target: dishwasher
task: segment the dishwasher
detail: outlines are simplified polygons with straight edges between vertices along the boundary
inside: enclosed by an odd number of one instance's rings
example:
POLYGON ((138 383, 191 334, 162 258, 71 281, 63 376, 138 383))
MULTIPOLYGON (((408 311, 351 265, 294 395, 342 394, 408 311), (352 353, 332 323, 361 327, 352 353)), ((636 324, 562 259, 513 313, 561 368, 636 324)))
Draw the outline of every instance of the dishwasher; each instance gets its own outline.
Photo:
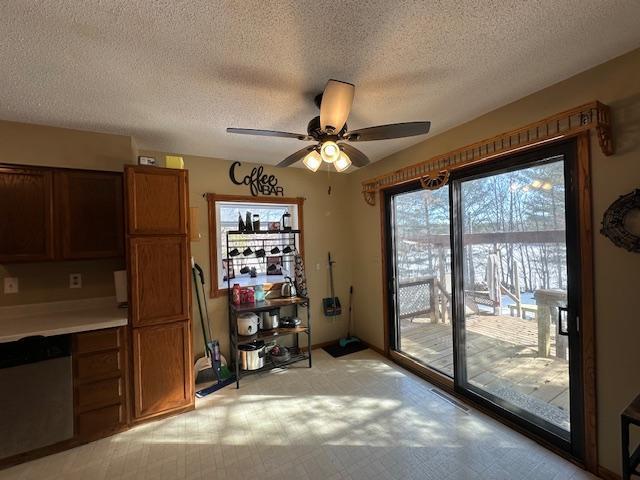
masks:
POLYGON ((0 344, 0 458, 4 458, 50 445, 73 437, 73 388, 70 340, 69 334, 49 337, 27 337, 17 341, 0 344))

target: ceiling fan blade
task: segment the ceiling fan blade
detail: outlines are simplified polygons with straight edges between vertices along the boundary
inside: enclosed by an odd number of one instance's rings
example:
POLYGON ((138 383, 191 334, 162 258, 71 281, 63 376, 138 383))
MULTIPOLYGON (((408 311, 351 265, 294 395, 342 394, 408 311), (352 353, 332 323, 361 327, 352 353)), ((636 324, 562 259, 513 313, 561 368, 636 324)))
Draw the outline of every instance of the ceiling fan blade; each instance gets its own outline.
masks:
POLYGON ((365 166, 371 162, 366 155, 362 152, 356 148, 348 144, 344 143, 339 143, 340 146, 349 157, 351 160, 353 165, 357 167, 361 167, 365 166))
POLYGON ((303 158, 316 147, 312 145, 304 148, 292 154, 280 162, 276 166, 281 168, 283 167, 287 167, 295 163, 303 158))
POLYGON ((355 87, 350 83, 334 80, 329 80, 326 85, 322 97, 322 101, 320 107, 320 119, 321 129, 328 133, 337 133, 342 129, 346 122, 349 115, 353 100, 355 87))
POLYGON ((239 134, 274 137, 291 138, 306 141, 311 141, 315 139, 305 134, 301 134, 286 132, 267 130, 254 129, 234 128, 226 128, 227 133, 239 134))
POLYGON ((426 121, 422 122, 410 122, 385 125, 370 127, 348 132, 343 137, 350 141, 365 141, 380 140, 400 138, 426 134, 429 132, 431 122, 426 121))

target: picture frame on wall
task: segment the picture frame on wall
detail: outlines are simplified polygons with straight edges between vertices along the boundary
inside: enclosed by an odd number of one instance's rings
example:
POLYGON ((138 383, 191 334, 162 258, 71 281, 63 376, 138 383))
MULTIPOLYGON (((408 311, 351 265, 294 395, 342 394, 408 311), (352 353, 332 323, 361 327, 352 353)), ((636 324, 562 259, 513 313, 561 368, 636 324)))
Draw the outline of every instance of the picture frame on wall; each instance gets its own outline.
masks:
POLYGON ((282 275, 282 256, 267 256, 267 275, 282 275))
POLYGON ((233 264, 233 260, 229 259, 223 259, 222 261, 223 277, 223 281, 225 281, 236 278, 235 277, 235 273, 233 264))

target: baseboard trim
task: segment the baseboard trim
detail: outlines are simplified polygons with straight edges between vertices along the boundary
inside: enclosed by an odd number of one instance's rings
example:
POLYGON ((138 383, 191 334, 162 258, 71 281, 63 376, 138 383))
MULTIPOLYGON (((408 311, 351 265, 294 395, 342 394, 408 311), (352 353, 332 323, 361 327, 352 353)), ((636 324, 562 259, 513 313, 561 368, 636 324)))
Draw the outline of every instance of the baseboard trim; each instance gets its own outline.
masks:
MULTIPOLYGON (((339 342, 339 338, 334 340, 312 344, 311 349, 314 350, 326 347, 337 344, 339 342)), ((383 356, 385 356, 384 351, 375 346, 372 345, 365 341, 360 341, 370 349, 383 356)), ((307 351, 307 346, 301 346, 300 349, 302 351, 307 351)))
MULTIPOLYGON (((339 341, 337 340, 338 339, 330 341, 317 343, 311 345, 311 350, 314 350, 326 347, 327 346, 335 344, 339 341)), ((306 352, 309 348, 306 346, 300 346, 300 351, 306 352)))
POLYGON ((383 350, 373 345, 368 342, 361 340, 362 343, 365 344, 368 348, 385 357, 387 357, 387 356, 383 350))
POLYGON ((598 476, 603 479, 606 480, 621 480, 621 476, 613 472, 602 466, 598 466, 598 476))

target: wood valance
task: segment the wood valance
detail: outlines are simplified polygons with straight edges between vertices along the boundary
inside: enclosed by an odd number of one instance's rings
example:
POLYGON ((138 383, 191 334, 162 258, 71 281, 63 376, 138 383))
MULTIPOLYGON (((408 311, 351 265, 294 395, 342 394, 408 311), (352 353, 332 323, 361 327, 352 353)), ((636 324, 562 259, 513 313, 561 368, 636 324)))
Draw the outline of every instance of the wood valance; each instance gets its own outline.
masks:
POLYGON ((611 132, 611 118, 609 106, 595 101, 546 118, 521 128, 436 156, 432 158, 362 182, 362 191, 365 201, 370 205, 374 206, 377 192, 386 188, 410 181, 419 180, 423 188, 430 189, 439 188, 447 183, 451 171, 472 164, 481 162, 535 145, 573 136, 579 133, 592 129, 596 130, 600 147, 605 155, 612 155, 614 150, 611 132))

